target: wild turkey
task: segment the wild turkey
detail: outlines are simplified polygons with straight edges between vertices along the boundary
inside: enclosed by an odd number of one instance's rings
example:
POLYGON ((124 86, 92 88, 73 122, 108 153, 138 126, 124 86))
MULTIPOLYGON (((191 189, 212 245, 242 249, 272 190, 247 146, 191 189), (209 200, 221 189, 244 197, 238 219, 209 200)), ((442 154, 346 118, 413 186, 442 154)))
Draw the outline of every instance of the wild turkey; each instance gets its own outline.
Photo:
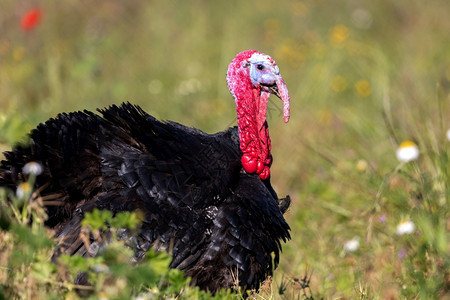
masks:
POLYGON ((88 111, 59 114, 31 131, 29 146, 19 146, 4 154, 6 158, 0 165, 0 186, 16 189, 19 184, 27 180, 23 167, 30 161, 39 162, 45 170, 35 180, 42 196, 51 196, 58 205, 47 205, 48 217, 46 225, 55 230, 59 245, 56 252, 89 256, 96 255, 95 249, 84 244, 79 235, 84 214, 95 208, 114 212, 142 210, 145 218, 137 235, 136 256, 141 257, 151 247, 170 250, 173 258, 170 267, 182 269, 200 288, 212 291, 233 286, 237 273, 240 286, 255 290, 278 264, 281 242, 290 238, 288 225, 282 215, 289 204, 279 207, 279 200, 270 183, 271 149, 266 114, 269 94, 275 94, 284 101, 284 122, 289 120, 289 94, 276 63, 267 55, 251 50, 238 53, 229 66, 227 74, 228 85, 237 105, 238 126, 215 134, 207 134, 199 130, 168 121, 159 121, 136 106, 127 103, 99 110, 101 116, 88 111))

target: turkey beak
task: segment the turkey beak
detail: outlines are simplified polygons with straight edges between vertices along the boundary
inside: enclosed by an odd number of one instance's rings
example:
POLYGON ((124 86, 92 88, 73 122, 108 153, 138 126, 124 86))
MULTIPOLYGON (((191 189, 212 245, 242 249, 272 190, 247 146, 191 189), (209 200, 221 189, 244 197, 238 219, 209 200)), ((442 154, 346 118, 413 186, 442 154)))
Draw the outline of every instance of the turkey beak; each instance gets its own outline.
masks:
POLYGON ((287 87, 282 77, 278 76, 277 80, 275 81, 275 85, 269 87, 269 88, 273 94, 280 98, 283 102, 283 109, 284 121, 286 124, 289 120, 290 116, 290 98, 287 87))

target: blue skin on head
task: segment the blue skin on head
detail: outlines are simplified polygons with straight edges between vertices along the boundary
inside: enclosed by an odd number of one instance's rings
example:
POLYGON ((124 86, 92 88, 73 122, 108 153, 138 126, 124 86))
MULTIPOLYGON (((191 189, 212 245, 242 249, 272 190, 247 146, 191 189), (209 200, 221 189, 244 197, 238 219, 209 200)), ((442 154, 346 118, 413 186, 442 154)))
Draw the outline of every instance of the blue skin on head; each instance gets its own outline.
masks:
POLYGON ((266 85, 267 86, 271 86, 275 84, 278 77, 279 77, 279 73, 272 64, 268 65, 267 62, 261 61, 257 62, 251 62, 250 67, 250 77, 253 85, 255 86, 258 84, 266 85))

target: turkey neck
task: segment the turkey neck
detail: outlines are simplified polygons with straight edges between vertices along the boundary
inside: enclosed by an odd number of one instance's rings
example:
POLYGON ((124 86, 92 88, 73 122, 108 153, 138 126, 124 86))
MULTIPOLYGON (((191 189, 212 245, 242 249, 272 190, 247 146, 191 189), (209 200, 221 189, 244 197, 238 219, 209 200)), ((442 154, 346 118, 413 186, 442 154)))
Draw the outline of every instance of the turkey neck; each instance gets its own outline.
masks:
POLYGON ((241 158, 241 162, 244 169, 247 173, 257 173, 262 180, 267 179, 270 175, 270 166, 272 162, 271 149, 271 143, 269 135, 268 125, 266 121, 267 104, 270 93, 261 91, 259 87, 252 87, 250 80, 241 80, 240 83, 248 88, 243 87, 235 89, 234 94, 237 107, 237 114, 240 142, 240 148, 243 154, 241 158))

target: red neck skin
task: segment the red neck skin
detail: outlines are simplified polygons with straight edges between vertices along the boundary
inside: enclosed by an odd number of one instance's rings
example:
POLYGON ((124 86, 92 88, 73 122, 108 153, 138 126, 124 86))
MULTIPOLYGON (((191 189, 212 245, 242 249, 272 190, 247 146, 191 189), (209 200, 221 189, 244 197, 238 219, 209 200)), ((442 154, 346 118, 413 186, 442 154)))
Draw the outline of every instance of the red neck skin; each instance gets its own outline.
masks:
POLYGON ((243 153, 241 160, 242 166, 247 173, 257 173, 261 179, 266 180, 270 175, 270 167, 272 162, 271 149, 271 143, 269 135, 268 125, 266 119, 267 104, 269 93, 261 91, 259 87, 253 87, 251 81, 247 75, 241 73, 236 76, 240 79, 235 81, 233 93, 234 94, 237 107, 237 113, 240 141, 240 148, 243 153))

